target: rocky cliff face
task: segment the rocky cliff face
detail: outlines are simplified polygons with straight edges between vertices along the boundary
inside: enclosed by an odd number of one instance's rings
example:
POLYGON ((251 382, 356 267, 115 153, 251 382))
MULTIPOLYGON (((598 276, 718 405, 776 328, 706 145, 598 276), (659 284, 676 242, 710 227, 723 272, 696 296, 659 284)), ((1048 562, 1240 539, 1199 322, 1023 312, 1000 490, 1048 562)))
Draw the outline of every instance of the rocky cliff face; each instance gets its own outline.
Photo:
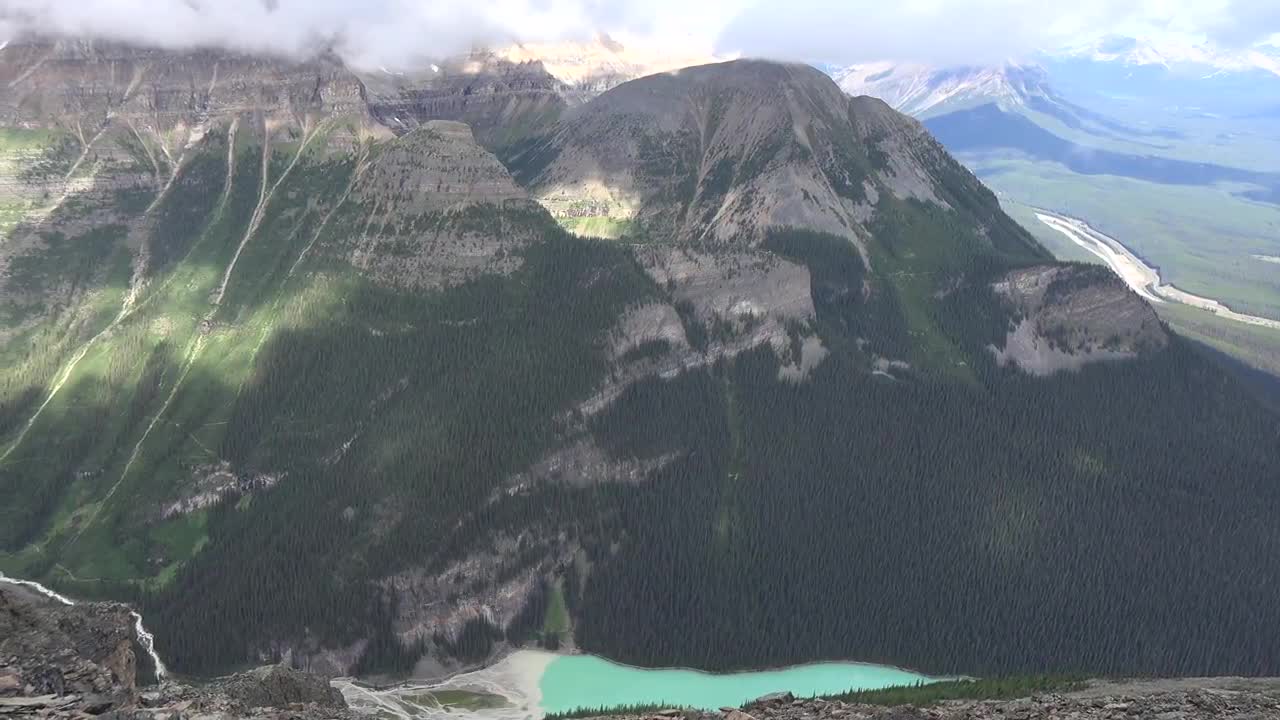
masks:
POLYGON ((381 148, 355 183, 351 200, 363 209, 364 223, 359 232, 338 242, 350 246, 348 260, 380 282, 404 288, 443 288, 483 274, 510 272, 521 264, 516 251, 538 237, 546 225, 540 222, 540 211, 492 154, 477 145, 468 126, 459 122, 432 120, 381 148))
MULTIPOLYGON (((160 185, 174 175, 186 152, 213 128, 241 117, 252 118, 281 141, 292 141, 310 131, 325 118, 343 116, 362 121, 368 119, 363 86, 336 58, 324 57, 304 63, 212 51, 180 53, 94 41, 52 40, 15 43, 0 50, 0 81, 9 88, 0 101, 0 120, 6 127, 46 133, 46 146, 42 165, 26 175, 56 189, 75 180, 118 189, 149 182, 160 185)), ((346 129, 346 142, 353 142, 366 121, 346 129)))
POLYGON ((84 606, 65 606, 19 587, 0 584, 0 697, 62 696, 95 697, 94 702, 125 705, 137 702, 135 636, 129 608, 116 604, 99 604, 84 606))
POLYGON ((827 77, 811 67, 736 60, 633 81, 609 91, 561 123, 548 138, 512 159, 518 175, 555 216, 582 223, 592 219, 624 224, 628 235, 652 239, 750 246, 759 242, 768 228, 801 228, 843 236, 866 251, 872 220, 882 195, 947 206, 940 172, 965 174, 917 123, 868 98, 851 100, 827 77))
POLYGON ((659 48, 625 46, 601 34, 589 41, 577 43, 522 44, 490 49, 478 49, 464 56, 442 59, 438 63, 407 71, 382 70, 364 73, 371 111, 383 123, 401 133, 429 120, 455 120, 470 125, 481 144, 503 156, 517 150, 523 141, 542 132, 569 110, 628 80, 714 61, 704 54, 659 48))
POLYGON ((370 111, 382 123, 398 132, 405 132, 430 120, 450 120, 468 124, 479 141, 487 147, 500 151, 513 145, 557 120, 568 107, 574 94, 570 87, 547 72, 541 63, 534 59, 512 60, 479 50, 466 56, 441 60, 439 64, 406 73, 379 72, 363 74, 370 111))
POLYGON ((323 679, 276 665, 220 679, 198 689, 169 681, 157 686, 138 686, 134 649, 137 640, 129 607, 112 603, 90 603, 67 606, 21 588, 0 583, 0 717, 75 718, 104 715, 135 720, 168 718, 191 714, 212 719, 253 718, 317 718, 338 719, 351 717, 341 694, 323 679))
POLYGON ((1048 375, 1060 370, 1074 370, 1091 363, 1134 358, 1140 353, 1160 350, 1168 345, 1169 339, 1153 309, 1108 270, 1093 266, 1041 266, 1011 271, 992 287, 1018 311, 1017 325, 1009 332, 1003 349, 993 349, 1001 365, 1012 364, 1031 374, 1048 375))

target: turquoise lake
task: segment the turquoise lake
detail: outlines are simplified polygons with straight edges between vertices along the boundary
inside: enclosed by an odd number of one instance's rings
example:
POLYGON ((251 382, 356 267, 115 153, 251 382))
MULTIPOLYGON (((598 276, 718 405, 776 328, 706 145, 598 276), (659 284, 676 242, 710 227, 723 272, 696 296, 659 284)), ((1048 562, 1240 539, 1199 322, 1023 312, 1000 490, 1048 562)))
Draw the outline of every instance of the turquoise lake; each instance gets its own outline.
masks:
POLYGON ((540 680, 541 709, 548 713, 578 709, 641 703, 655 703, 711 709, 727 706, 737 706, 771 692, 789 691, 800 697, 836 693, 852 689, 871 689, 932 680, 926 676, 896 668, 866 664, 833 662, 796 666, 778 670, 719 674, 677 669, 643 669, 618 664, 593 656, 557 656, 546 668, 540 680))

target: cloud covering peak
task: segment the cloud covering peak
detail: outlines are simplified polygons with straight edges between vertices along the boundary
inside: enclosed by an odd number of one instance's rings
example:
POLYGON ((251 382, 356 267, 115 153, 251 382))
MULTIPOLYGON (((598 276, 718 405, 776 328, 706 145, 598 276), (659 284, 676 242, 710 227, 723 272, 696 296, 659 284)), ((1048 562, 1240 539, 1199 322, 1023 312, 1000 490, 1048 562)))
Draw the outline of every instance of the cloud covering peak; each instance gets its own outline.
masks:
POLYGON ((839 63, 878 59, 974 64, 1021 57, 1036 50, 1077 44, 1108 33, 1181 35, 1237 49, 1263 41, 1280 31, 1280 4, 1274 0, 1074 0, 1065 4, 1037 0, 745 0, 455 0, 0 0, 0 37, 34 33, 102 38, 172 48, 206 46, 300 56, 331 47, 353 64, 366 68, 411 65, 467 50, 473 46, 586 39, 601 30, 623 39, 645 39, 736 54, 839 63))
POLYGON ((282 55, 309 55, 323 49, 332 49, 354 64, 367 67, 407 64, 457 53, 479 44, 507 44, 517 41, 575 40, 589 38, 594 29, 614 25, 645 27, 644 14, 605 0, 303 0, 0 0, 0 35, 13 36, 28 33, 105 39, 170 48, 214 47, 282 55))

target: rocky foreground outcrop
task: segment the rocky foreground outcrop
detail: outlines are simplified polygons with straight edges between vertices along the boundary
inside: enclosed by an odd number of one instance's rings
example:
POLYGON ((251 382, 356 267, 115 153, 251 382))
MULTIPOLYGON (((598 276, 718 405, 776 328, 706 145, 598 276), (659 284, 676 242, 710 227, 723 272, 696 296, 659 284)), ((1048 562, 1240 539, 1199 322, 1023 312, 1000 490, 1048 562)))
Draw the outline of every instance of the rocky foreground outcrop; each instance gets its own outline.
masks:
POLYGON ((69 718, 101 717, 122 720, 174 720, 191 717, 213 720, 244 718, 313 720, 353 718, 340 693, 321 678, 280 666, 267 666, 197 686, 167 681, 155 686, 138 686, 137 640, 129 607, 116 603, 88 603, 66 606, 19 587, 0 584, 0 717, 69 718))
POLYGON ((1280 718, 1280 679, 1195 678, 1174 680, 1149 680, 1123 683, 1095 681, 1083 690, 1062 694, 1050 694, 1010 700, 975 701, 971 700, 947 701, 927 707, 863 705, 817 699, 797 699, 788 693, 767 696, 740 709, 724 708, 719 712, 666 711, 658 714, 616 717, 612 720, 670 720, 675 717, 690 720, 1172 720, 1256 720, 1280 718))

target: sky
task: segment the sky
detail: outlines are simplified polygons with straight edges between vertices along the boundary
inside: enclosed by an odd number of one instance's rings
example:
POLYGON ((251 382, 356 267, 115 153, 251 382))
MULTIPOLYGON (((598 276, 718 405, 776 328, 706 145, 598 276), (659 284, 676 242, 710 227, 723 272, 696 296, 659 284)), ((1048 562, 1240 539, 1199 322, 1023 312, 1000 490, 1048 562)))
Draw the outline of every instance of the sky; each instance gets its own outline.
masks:
POLYGON ((31 31, 94 36, 171 47, 216 46, 248 51, 298 55, 332 46, 351 63, 365 67, 413 65, 481 45, 587 39, 597 29, 628 41, 668 43, 730 55, 747 55, 841 64, 881 59, 949 64, 975 64, 1023 57, 1037 50, 1080 44, 1105 34, 1151 36, 1240 48, 1263 42, 1280 42, 1280 0, 877 0, 0 0, 0 38, 31 31))

